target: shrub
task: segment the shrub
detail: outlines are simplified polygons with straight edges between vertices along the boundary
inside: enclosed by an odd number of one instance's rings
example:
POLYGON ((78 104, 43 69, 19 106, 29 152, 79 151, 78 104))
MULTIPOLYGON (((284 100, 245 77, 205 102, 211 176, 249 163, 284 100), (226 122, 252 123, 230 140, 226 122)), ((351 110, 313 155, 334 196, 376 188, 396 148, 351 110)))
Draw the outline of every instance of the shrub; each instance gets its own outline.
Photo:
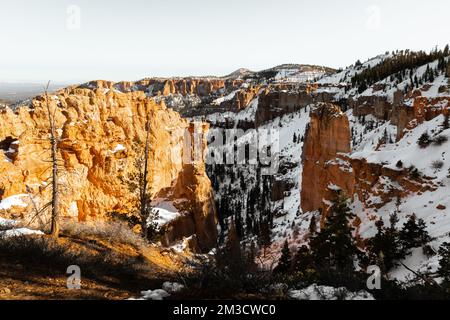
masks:
POLYGON ((61 224, 61 233, 76 238, 80 238, 84 239, 92 237, 114 243, 119 243, 131 245, 138 247, 142 246, 145 242, 143 238, 131 230, 127 223, 120 221, 98 221, 94 223, 86 222, 80 222, 66 221, 61 224))
POLYGON ((406 252, 403 248, 400 238, 400 234, 396 227, 398 222, 398 217, 396 212, 390 215, 390 225, 386 228, 382 219, 379 219, 375 224, 377 228, 377 232, 374 237, 367 240, 367 245, 369 262, 380 266, 384 272, 386 272, 397 266, 399 261, 406 257, 406 252))
POLYGON ((428 147, 432 141, 431 140, 429 135, 427 131, 425 131, 419 138, 417 142, 419 146, 419 147, 423 149, 428 147))
POLYGON ((437 146, 440 146, 448 141, 448 137, 444 135, 440 135, 438 136, 433 138, 433 144, 437 146))
POLYGON ((440 160, 437 160, 432 162, 431 167, 436 170, 441 170, 443 168, 444 164, 444 162, 440 160))
POLYGON ((9 223, 4 223, 0 224, 0 234, 3 231, 11 230, 12 229, 20 227, 18 226, 20 225, 9 223))
POLYGON ((429 245, 428 244, 424 246, 423 247, 423 254, 429 258, 435 256, 436 254, 435 250, 429 245))
POLYGON ((440 277, 442 277, 444 281, 444 283, 449 284, 450 282, 450 243, 446 242, 444 242, 440 247, 438 252, 440 256, 438 273, 440 277))
POLYGON ((414 214, 409 216, 408 220, 406 221, 401 230, 399 236, 405 250, 408 250, 413 248, 422 247, 428 244, 432 239, 428 234, 427 227, 423 219, 418 219, 414 214))
POLYGON ((403 163, 400 159, 396 164, 397 169, 398 168, 402 168, 403 167, 403 163))
POLYGON ((449 121, 450 115, 450 110, 447 110, 447 112, 444 116, 444 120, 442 124, 443 129, 446 130, 450 128, 450 119, 449 121))
POLYGON ((420 178, 420 173, 418 169, 414 166, 410 166, 408 170, 409 170, 410 174, 410 175, 413 179, 417 179, 420 178))
POLYGON ((268 271, 253 269, 253 267, 242 259, 239 269, 240 271, 236 273, 236 264, 231 267, 218 265, 217 258, 200 262, 193 262, 190 272, 179 273, 179 278, 173 280, 185 284, 185 290, 177 294, 177 299, 189 299, 202 297, 200 299, 234 299, 249 295, 270 296, 271 292, 270 288, 280 282, 286 283, 281 275, 274 275, 268 271))
POLYGON ((106 252, 104 247, 94 242, 88 242, 87 247, 77 246, 68 242, 57 241, 51 238, 43 236, 15 236, 17 237, 0 238, 0 253, 4 256, 10 256, 24 264, 30 265, 37 269, 41 268, 46 271, 56 269, 64 269, 71 265, 79 265, 85 275, 102 277, 110 275, 123 276, 139 275, 146 267, 140 257, 133 257, 109 250, 106 252))

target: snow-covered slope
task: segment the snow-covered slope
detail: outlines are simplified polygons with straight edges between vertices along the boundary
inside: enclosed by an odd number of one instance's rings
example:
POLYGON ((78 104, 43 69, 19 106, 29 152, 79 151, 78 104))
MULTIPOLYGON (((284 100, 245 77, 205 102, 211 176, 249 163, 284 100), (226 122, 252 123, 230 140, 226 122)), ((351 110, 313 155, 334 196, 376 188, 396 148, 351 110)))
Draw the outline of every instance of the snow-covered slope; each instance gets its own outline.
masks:
POLYGON ((352 78, 356 75, 362 73, 363 71, 373 67, 381 63, 388 58, 390 58, 392 55, 388 53, 376 56, 361 64, 356 64, 334 74, 327 76, 325 76, 318 80, 318 83, 322 85, 336 85, 341 84, 346 85, 350 83, 352 78))

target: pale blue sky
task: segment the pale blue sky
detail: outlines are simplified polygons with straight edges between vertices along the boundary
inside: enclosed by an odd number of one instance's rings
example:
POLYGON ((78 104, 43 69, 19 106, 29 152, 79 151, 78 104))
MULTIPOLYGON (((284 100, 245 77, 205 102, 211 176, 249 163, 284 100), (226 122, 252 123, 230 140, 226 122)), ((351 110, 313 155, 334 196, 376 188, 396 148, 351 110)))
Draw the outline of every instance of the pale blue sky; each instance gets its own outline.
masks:
POLYGON ((349 65, 358 59, 366 59, 388 50, 408 48, 429 50, 436 45, 442 46, 450 40, 450 24, 448 17, 450 10, 450 0, 380 0, 376 1, 360 0, 335 1, 317 0, 270 0, 190 0, 155 1, 151 0, 0 0, 0 80, 26 80, 81 81, 93 79, 135 80, 148 76, 224 75, 242 67, 259 70, 284 63, 300 63, 324 65, 337 68, 349 65), (80 7, 80 24, 78 29, 76 15, 67 14, 67 9, 71 4, 80 7))

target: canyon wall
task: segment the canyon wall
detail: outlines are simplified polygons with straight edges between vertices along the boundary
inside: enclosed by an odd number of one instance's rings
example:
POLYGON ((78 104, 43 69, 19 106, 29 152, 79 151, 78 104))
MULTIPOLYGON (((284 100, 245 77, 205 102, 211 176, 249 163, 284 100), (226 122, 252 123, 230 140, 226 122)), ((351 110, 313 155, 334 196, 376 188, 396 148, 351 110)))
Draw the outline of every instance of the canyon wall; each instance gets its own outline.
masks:
POLYGON ((333 199, 338 186, 346 195, 352 195, 354 190, 354 178, 350 163, 346 160, 346 154, 351 151, 350 143, 351 135, 347 116, 342 112, 338 106, 326 103, 320 103, 310 114, 311 120, 306 133, 302 156, 303 166, 301 196, 301 207, 304 212, 318 210, 326 210, 333 199))
POLYGON ((215 93, 220 93, 220 91, 235 89, 239 88, 242 83, 242 80, 236 80, 220 78, 150 78, 132 82, 115 82, 99 80, 89 82, 82 85, 81 87, 89 89, 106 89, 115 90, 126 93, 127 92, 143 91, 149 95, 154 96, 160 95, 165 96, 172 94, 179 94, 184 96, 189 95, 197 95, 201 97, 208 96, 215 93))
MULTIPOLYGON (((338 192, 354 200, 358 197, 363 207, 377 209, 398 198, 402 198, 411 193, 434 191, 436 187, 431 178, 417 174, 410 168, 397 167, 393 168, 385 166, 381 163, 370 163, 363 157, 352 157, 350 144, 351 134, 347 117, 337 106, 330 104, 320 104, 311 113, 311 121, 306 133, 302 157, 303 166, 301 196, 301 207, 304 212, 319 210, 326 216, 327 211, 335 199, 338 192)), ((421 121, 419 117, 414 119, 421 121)))
MULTIPOLYGON (((183 219, 192 222, 193 228, 188 229, 167 227, 171 232, 170 240, 165 244, 171 244, 175 241, 196 234, 199 246, 204 252, 214 246, 217 233, 215 226, 216 214, 212 198, 210 183, 203 164, 202 151, 198 151, 201 156, 194 161, 188 160, 193 147, 192 141, 200 139, 200 146, 206 147, 204 139, 209 126, 201 124, 195 134, 191 124, 174 111, 165 107, 164 103, 156 103, 142 92, 121 93, 110 89, 112 83, 103 82, 94 89, 71 87, 49 96, 50 109, 54 112, 58 137, 61 194, 62 194, 61 208, 64 218, 82 221, 106 219, 111 212, 129 214, 135 211, 138 192, 137 182, 146 138, 146 121, 150 124, 149 181, 151 198, 172 201, 183 219)), ((49 126, 44 96, 33 99, 30 106, 20 107, 14 110, 6 108, 0 112, 0 200, 20 193, 27 204, 30 196, 40 207, 49 200, 48 180, 50 172, 49 126)), ((32 212, 31 206, 18 213, 23 218, 32 212)))
POLYGON ((397 126, 397 139, 402 139, 405 130, 410 130, 416 127, 417 125, 430 120, 441 114, 447 113, 450 105, 450 97, 445 96, 443 97, 429 98, 420 96, 415 98, 411 106, 405 105, 401 105, 394 108, 391 117, 391 122, 397 126))

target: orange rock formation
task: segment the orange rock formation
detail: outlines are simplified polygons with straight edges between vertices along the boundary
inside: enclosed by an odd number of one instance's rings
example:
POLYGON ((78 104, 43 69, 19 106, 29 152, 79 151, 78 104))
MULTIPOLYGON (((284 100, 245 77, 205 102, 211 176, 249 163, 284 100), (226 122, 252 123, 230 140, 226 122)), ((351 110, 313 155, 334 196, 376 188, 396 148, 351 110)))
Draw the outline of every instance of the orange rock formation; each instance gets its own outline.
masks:
POLYGON ((322 103, 316 109, 311 112, 311 121, 307 130, 303 152, 303 167, 301 197, 301 207, 304 212, 322 209, 326 209, 328 206, 327 200, 332 200, 336 185, 346 194, 352 194, 354 187, 354 179, 350 164, 346 159, 345 154, 351 152, 350 142, 351 136, 348 119, 338 106, 332 104, 322 103))
MULTIPOLYGON (((96 82, 97 89, 69 88, 49 96, 51 109, 55 111, 55 117, 60 139, 59 146, 61 162, 61 190, 62 194, 61 209, 64 217, 82 221, 104 219, 109 212, 130 213, 133 209, 137 193, 135 181, 139 170, 137 159, 142 156, 146 134, 145 125, 148 117, 150 125, 149 183, 151 196, 171 200, 184 199, 173 203, 185 218, 193 222, 193 228, 188 230, 172 228, 169 244, 177 240, 197 234, 200 249, 207 250, 214 245, 217 233, 215 226, 216 216, 209 179, 206 174, 201 151, 197 151, 202 156, 194 161, 184 161, 192 150, 193 131, 190 123, 175 112, 149 98, 142 92, 120 93, 112 89, 112 82, 96 82)), ((49 128, 44 97, 36 97, 29 107, 21 107, 16 110, 5 109, 0 112, 0 200, 12 195, 29 193, 42 205, 48 200, 49 154, 49 128)), ((201 144, 205 148, 204 134, 209 128, 201 124, 199 133, 201 144)))

